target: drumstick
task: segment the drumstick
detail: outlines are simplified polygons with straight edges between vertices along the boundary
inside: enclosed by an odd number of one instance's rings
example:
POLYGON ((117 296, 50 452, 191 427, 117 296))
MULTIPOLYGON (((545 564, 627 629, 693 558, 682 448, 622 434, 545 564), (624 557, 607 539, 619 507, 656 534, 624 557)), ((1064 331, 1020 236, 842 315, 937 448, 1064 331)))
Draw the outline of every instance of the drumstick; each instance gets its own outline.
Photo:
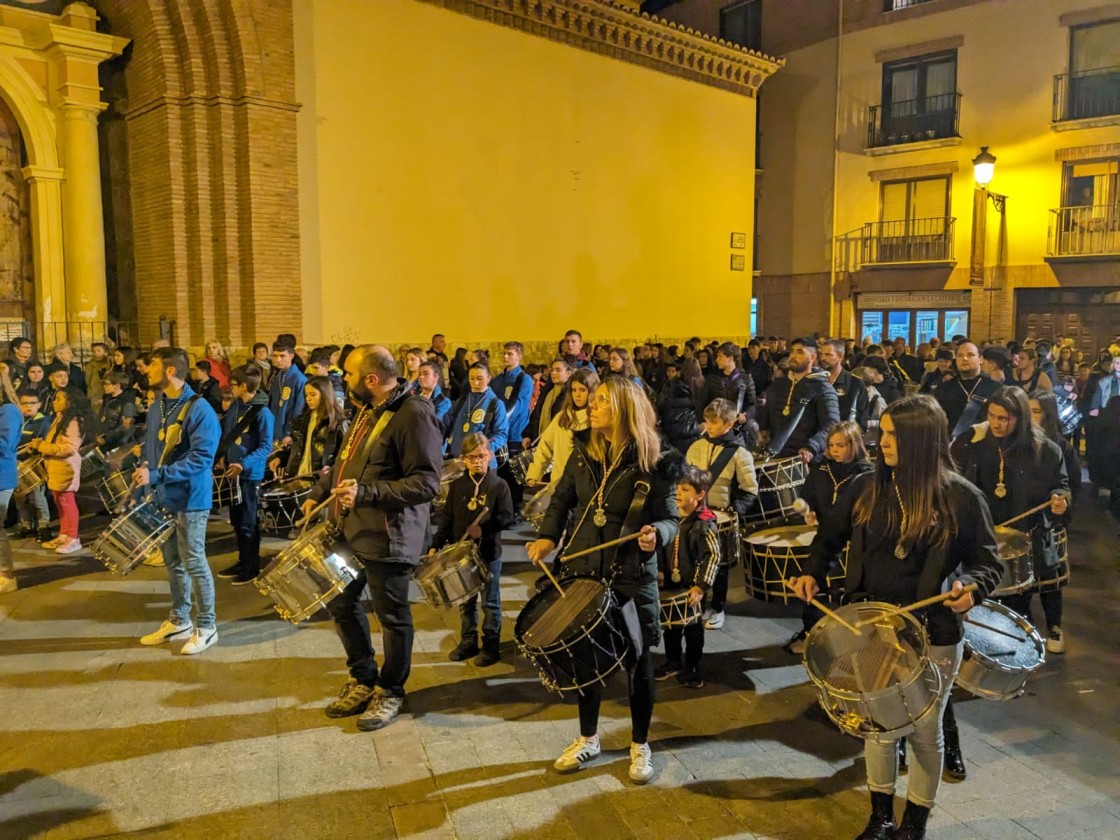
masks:
POLYGON ((464 533, 464 536, 459 541, 460 543, 464 543, 470 540, 469 532, 476 526, 478 526, 485 515, 489 510, 489 506, 483 506, 475 520, 469 525, 464 533))
POLYGON ((299 526, 301 529, 305 529, 312 518, 334 501, 335 495, 342 490, 346 489, 349 485, 345 483, 341 483, 330 490, 329 497, 315 507, 300 521, 299 526))
POLYGON ((1018 636, 1014 634, 975 620, 965 617, 964 621, 989 631, 1012 639, 1020 643, 1025 642, 1027 638, 1018 636))
MULTIPOLYGON (((862 635, 860 628, 860 622, 854 625, 850 623, 817 599, 813 598, 808 602, 827 616, 833 619, 856 635, 862 635)), ((794 590, 795 586, 788 580, 782 581, 789 589, 794 590)))
POLYGON ((566 593, 547 566, 547 565, 541 562, 540 567, 553 585, 559 592, 562 598, 567 598, 566 593))
POLYGON ((971 583, 957 591, 950 590, 941 594, 917 601, 909 605, 882 613, 874 618, 861 620, 856 623, 857 628, 877 622, 882 619, 897 615, 910 613, 916 610, 954 598, 966 593, 974 592, 978 588, 976 583, 971 583))
POLYGON ((1051 499, 1036 506, 1000 524, 996 527, 1005 527, 1011 524, 1036 513, 1048 507, 1052 504, 1052 499, 1051 499))
POLYGON ((560 561, 564 562, 628 542, 638 538, 642 536, 642 532, 638 532, 613 540, 608 541, 574 553, 565 555, 560 557, 560 561))

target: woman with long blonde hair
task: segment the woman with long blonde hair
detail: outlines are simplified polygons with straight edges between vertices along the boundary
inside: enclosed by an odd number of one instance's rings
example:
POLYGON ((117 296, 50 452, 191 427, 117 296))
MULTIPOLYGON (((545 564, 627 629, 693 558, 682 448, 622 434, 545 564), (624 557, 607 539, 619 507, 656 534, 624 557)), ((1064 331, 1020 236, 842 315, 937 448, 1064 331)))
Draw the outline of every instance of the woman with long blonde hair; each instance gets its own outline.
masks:
MULTIPOLYGON (((540 538, 526 546, 529 558, 542 567, 566 531, 570 534, 565 551, 570 555, 637 531, 640 538, 566 562, 560 557, 564 575, 590 575, 608 581, 619 603, 633 602, 637 608, 643 644, 628 675, 632 730, 629 776, 641 785, 654 775, 648 735, 654 704, 654 682, 650 651, 660 638, 656 548, 670 545, 679 527, 673 478, 662 463, 654 410, 640 388, 627 378, 612 376, 601 382, 590 397, 589 428, 573 435, 573 448, 540 529, 540 538)), ((584 688, 579 697, 580 735, 562 753, 553 766, 560 772, 574 772, 601 753, 597 728, 602 692, 601 684, 584 688)))
POLYGON ((210 375, 218 384, 219 389, 224 390, 228 389, 231 370, 228 353, 222 344, 216 340, 207 341, 205 352, 205 361, 210 362, 210 375))

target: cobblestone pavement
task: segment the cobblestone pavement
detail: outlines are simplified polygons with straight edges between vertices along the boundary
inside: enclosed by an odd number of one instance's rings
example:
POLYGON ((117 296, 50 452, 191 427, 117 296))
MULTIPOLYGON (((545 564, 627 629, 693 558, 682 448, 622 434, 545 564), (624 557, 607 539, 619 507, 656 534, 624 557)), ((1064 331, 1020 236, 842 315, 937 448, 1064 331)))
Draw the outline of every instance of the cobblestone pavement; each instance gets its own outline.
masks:
MULTIPOLYGON (((841 735, 820 711, 802 666, 779 647, 797 625, 796 610, 749 600, 735 587, 725 629, 707 634, 703 690, 660 682, 652 736, 657 776, 646 788, 627 781, 628 716, 622 679, 613 679, 603 711, 604 755, 581 773, 560 777, 549 764, 577 732, 574 706, 546 693, 510 641, 516 617, 537 577, 524 559, 524 533, 509 540, 502 586, 505 611, 503 661, 488 670, 446 660, 456 640, 457 615, 416 603, 417 643, 405 712, 391 727, 374 734, 356 733, 353 720, 330 721, 321 711, 346 678, 341 649, 329 622, 320 618, 295 628, 279 620, 254 589, 217 581, 220 643, 199 657, 183 657, 167 647, 142 648, 137 639, 164 619, 170 601, 164 570, 142 567, 124 580, 110 575, 90 556, 59 558, 23 542, 15 545, 21 589, 0 600, 0 839, 122 836, 182 838, 694 838, 851 838, 863 828, 868 808, 860 741, 841 735)), ((1116 535, 1105 514, 1083 511, 1073 535, 1074 580, 1066 599, 1068 654, 1051 657, 1022 698, 1006 703, 966 699, 957 706, 969 779, 942 787, 929 838, 1120 838, 1120 709, 1116 535)), ((233 542, 227 525, 214 521, 211 560, 215 570, 228 563, 233 542)), ((89 542, 104 520, 85 519, 89 542)))

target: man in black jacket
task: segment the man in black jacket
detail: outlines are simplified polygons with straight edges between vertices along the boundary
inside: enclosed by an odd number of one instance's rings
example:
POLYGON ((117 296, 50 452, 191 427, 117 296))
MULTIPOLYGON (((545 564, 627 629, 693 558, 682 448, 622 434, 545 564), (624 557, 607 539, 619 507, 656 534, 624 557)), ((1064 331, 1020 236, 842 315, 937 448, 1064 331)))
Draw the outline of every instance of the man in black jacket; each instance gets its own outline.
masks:
POLYGON ((755 444, 754 423, 757 401, 753 378, 741 369, 741 352, 738 346, 730 342, 726 342, 718 346, 715 356, 715 370, 709 373, 705 380, 708 392, 705 398, 705 404, 716 398, 723 398, 736 408, 736 416, 735 432, 742 438, 745 445, 751 447, 755 444))
POLYGON ((867 429, 866 423, 870 414, 870 406, 866 387, 848 371, 844 369, 845 343, 842 339, 831 339, 824 342, 819 351, 820 364, 837 394, 840 419, 857 423, 862 431, 867 429))
POLYGON ((550 365, 548 383, 541 389, 527 427, 523 434, 522 447, 527 449, 541 436, 562 406, 565 393, 565 387, 573 371, 572 365, 564 359, 557 358, 550 365))
POLYGON ((840 420, 837 396, 825 373, 813 370, 818 354, 816 343, 811 339, 795 339, 791 344, 788 376, 774 381, 767 392, 765 407, 759 418, 761 442, 781 458, 800 456, 805 463, 821 460, 827 441, 828 430, 840 420), (795 424, 787 436, 785 432, 790 423, 795 424))
POLYGON ((397 364, 389 350, 379 345, 363 345, 354 349, 345 361, 345 380, 353 399, 360 407, 333 466, 320 480, 303 507, 305 515, 322 500, 333 496, 329 511, 365 572, 328 605, 347 654, 350 677, 338 699, 325 709, 330 718, 361 714, 357 728, 367 731, 387 726, 399 713, 411 664, 413 628, 408 585, 429 531, 430 503, 439 492, 442 439, 431 402, 411 393, 407 382, 399 379, 397 364), (381 670, 375 662, 368 621, 359 597, 367 582, 382 631, 385 658, 381 670))
POLYGON ((964 340, 957 348, 957 378, 943 383, 932 394, 947 415, 950 438, 954 438, 970 426, 986 419, 987 402, 1002 386, 991 379, 981 375, 981 359, 979 350, 975 344, 964 340))

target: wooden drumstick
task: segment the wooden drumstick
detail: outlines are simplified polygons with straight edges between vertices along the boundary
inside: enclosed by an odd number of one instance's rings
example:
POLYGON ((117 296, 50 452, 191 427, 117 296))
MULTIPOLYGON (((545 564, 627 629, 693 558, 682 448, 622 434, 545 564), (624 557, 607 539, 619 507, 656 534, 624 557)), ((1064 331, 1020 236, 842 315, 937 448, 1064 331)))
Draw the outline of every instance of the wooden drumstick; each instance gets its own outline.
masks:
MULTIPOLYGON (((995 527, 1005 527, 1011 524, 1041 511, 1046 508, 1052 506, 1053 498, 1050 499, 1002 523, 995 527)), ((1054 494, 1063 498, 1064 494, 1054 494)))
POLYGON ((474 527, 478 526, 483 518, 489 510, 489 506, 483 506, 478 515, 474 520, 467 528, 463 537, 458 541, 463 544, 473 538, 469 537, 469 533, 474 527))
POLYGON ((542 561, 539 565, 552 584, 559 592, 562 598, 567 598, 566 593, 547 566, 542 561))
POLYGON ((566 562, 576 558, 584 556, 637 539, 642 536, 642 532, 635 532, 635 533, 599 544, 559 558, 561 562, 566 562))
POLYGON ((301 530, 305 529, 312 519, 320 512, 334 501, 334 497, 342 490, 346 489, 350 485, 346 483, 341 483, 330 490, 329 497, 313 508, 299 523, 301 530))
POLYGON ((951 598, 959 597, 961 594, 975 592, 978 588, 976 583, 971 583, 957 591, 950 590, 941 594, 917 601, 906 606, 882 613, 874 618, 861 620, 856 623, 857 628, 877 622, 882 619, 902 614, 907 614, 922 608, 940 603, 951 598))
MULTIPOLYGON (((857 635, 862 635, 858 622, 855 626, 850 623, 817 599, 813 598, 808 602, 827 616, 833 619, 841 625, 857 635)), ((785 580, 784 584, 790 589, 794 591, 795 587, 790 580, 785 580)))

